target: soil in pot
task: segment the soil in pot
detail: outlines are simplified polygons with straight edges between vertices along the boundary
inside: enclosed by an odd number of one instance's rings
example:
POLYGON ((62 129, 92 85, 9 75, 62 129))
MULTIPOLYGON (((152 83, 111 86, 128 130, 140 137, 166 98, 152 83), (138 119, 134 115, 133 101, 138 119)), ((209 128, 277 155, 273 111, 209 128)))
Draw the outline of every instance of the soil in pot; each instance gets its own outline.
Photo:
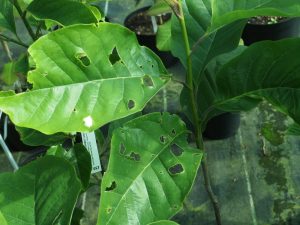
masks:
POLYGON ((145 46, 149 48, 153 51, 159 56, 166 67, 169 67, 177 62, 177 58, 176 58, 169 52, 161 51, 157 49, 156 44, 156 29, 153 25, 153 19, 156 21, 154 24, 161 25, 167 21, 171 18, 171 14, 169 13, 158 16, 152 17, 147 14, 147 10, 151 7, 144 7, 132 13, 125 19, 124 24, 125 26, 136 33, 139 44, 145 46))
POLYGON ((266 40, 278 40, 291 37, 300 37, 300 17, 294 18, 279 17, 265 16, 259 16, 257 17, 250 18, 244 29, 242 36, 245 45, 248 46, 256 42, 266 40))

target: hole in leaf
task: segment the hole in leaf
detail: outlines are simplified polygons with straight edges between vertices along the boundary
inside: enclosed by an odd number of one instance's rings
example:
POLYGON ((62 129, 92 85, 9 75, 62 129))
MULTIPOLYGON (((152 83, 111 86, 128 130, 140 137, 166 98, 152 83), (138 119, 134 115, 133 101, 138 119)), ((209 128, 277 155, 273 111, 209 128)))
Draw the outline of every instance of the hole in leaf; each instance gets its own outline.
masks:
POLYGON ((141 157, 140 158, 140 154, 132 152, 131 153, 129 157, 131 159, 135 161, 140 161, 141 157))
POLYGON ((122 142, 120 145, 120 149, 119 150, 120 154, 124 155, 126 151, 126 148, 124 144, 122 142))
POLYGON ((91 63, 89 58, 86 53, 77 53, 76 57, 80 62, 82 65, 86 67, 90 65, 90 63, 91 63))
POLYGON ((169 172, 173 175, 175 175, 183 172, 184 170, 181 164, 177 164, 169 168, 169 172))
POLYGON ((175 156, 179 156, 182 155, 183 151, 180 147, 175 144, 174 143, 171 147, 171 151, 175 156))
POLYGON ((153 81, 151 77, 147 75, 145 75, 142 79, 143 85, 145 85, 147 87, 154 87, 154 85, 153 81))
POLYGON ((160 174, 163 174, 163 171, 159 171, 160 174))
POLYGON ((119 59, 121 59, 119 55, 116 47, 115 47, 112 52, 109 56, 109 60, 112 65, 113 65, 117 62, 121 60, 119 59))
POLYGON ((173 134, 171 135, 176 135, 176 130, 174 129, 172 129, 171 133, 173 134))
POLYGON ((109 214, 112 212, 112 207, 108 207, 106 210, 106 213, 109 214))
POLYGON ((77 112, 77 109, 75 108, 74 107, 73 112, 77 112))
POLYGON ((143 65, 140 65, 139 68, 143 69, 143 65))
POLYGON ((110 191, 114 190, 117 186, 116 182, 114 181, 112 182, 110 187, 106 187, 105 191, 110 191))
POLYGON ((151 67, 154 68, 154 66, 155 65, 151 64, 151 67))
POLYGON ((167 140, 167 137, 163 136, 160 136, 160 139, 161 143, 165 144, 167 140))
POLYGON ((177 209, 180 207, 177 205, 173 205, 173 207, 172 208, 176 210, 177 209))
POLYGON ((134 108, 135 106, 135 102, 133 100, 129 100, 127 104, 129 110, 134 108))

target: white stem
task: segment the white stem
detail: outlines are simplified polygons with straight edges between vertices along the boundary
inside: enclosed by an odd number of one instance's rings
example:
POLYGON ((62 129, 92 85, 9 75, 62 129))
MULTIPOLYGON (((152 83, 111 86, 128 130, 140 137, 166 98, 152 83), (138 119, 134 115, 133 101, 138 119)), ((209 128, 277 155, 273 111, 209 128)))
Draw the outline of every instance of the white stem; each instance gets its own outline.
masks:
POLYGON ((105 18, 106 17, 108 13, 109 0, 106 0, 105 4, 104 13, 105 18))
POLYGON ((156 22, 155 16, 151 16, 151 20, 153 28, 154 33, 156 34, 158 29, 157 20, 156 22))
POLYGON ((14 168, 15 171, 19 169, 19 167, 14 158, 11 152, 3 139, 2 135, 0 135, 0 144, 2 148, 4 151, 4 152, 13 168, 14 168))

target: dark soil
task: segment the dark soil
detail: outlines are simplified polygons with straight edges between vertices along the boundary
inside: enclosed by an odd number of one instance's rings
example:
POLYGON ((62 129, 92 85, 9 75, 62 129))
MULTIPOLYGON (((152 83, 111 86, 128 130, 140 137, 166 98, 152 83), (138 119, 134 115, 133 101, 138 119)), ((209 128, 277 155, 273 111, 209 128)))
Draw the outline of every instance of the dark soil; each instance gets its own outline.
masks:
MULTIPOLYGON (((155 33, 153 29, 152 21, 151 20, 151 16, 147 15, 147 11, 142 11, 135 14, 131 14, 125 21, 125 26, 139 35, 155 35, 155 33)), ((155 18, 158 26, 162 24, 171 18, 171 14, 167 13, 169 14, 164 14, 159 16, 155 16, 155 18)))
POLYGON ((263 25, 274 24, 281 22, 287 19, 287 17, 275 16, 256 16, 258 17, 253 17, 248 20, 248 23, 251 24, 263 25))

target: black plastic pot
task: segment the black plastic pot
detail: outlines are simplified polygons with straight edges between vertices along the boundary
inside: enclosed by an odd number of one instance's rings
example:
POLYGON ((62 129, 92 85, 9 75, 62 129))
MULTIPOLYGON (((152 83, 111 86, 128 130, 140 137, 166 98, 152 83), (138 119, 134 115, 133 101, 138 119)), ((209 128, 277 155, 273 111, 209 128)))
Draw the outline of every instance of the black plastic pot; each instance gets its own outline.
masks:
POLYGON ((285 20, 275 24, 259 25, 261 24, 246 24, 242 34, 242 38, 244 42, 245 45, 248 46, 256 42, 266 40, 278 40, 291 37, 299 37, 300 35, 300 19, 298 16, 297 18, 293 18, 285 20))
POLYGON ((215 117, 208 121, 206 128, 203 133, 203 136, 208 139, 215 140, 228 138, 236 134, 238 130, 240 123, 240 114, 238 113, 232 113, 226 112, 215 117))
MULTIPOLYGON (((150 7, 149 6, 137 10, 133 12, 125 18, 124 25, 128 28, 136 33, 138 41, 140 45, 145 46, 149 48, 160 57, 162 61, 166 67, 169 67, 175 64, 175 63, 179 60, 170 53, 172 52, 166 51, 160 51, 156 46, 156 35, 154 32, 150 33, 137 33, 135 29, 136 24, 132 24, 132 19, 138 15, 139 14, 147 11, 150 7)), ((151 26, 153 32, 153 29, 152 24, 148 22, 152 20, 150 16, 144 16, 148 18, 148 21, 139 21, 139 26, 145 25, 146 26, 151 26)))

